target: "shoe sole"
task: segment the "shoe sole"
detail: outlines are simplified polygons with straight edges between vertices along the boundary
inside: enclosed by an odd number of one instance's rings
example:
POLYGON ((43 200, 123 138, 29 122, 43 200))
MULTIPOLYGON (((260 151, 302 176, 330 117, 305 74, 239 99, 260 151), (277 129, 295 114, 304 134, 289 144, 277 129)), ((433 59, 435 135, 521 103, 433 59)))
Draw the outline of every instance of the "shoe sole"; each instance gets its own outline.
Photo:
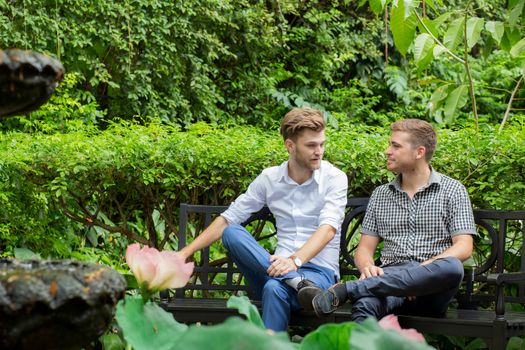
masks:
POLYGON ((323 291, 320 288, 311 286, 307 286, 300 289, 298 293, 298 299, 300 304, 303 308, 304 310, 309 311, 316 311, 314 310, 313 301, 314 297, 323 291))

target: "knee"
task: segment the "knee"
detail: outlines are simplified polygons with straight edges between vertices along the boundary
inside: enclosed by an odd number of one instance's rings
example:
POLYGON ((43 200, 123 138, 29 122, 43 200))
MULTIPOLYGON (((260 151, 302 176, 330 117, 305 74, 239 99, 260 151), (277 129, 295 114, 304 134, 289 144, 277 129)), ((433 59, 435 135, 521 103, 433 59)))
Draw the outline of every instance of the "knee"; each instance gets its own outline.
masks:
POLYGON ((441 264, 443 269, 443 273, 451 283, 455 285, 459 285, 463 279, 464 275, 464 270, 463 263, 458 259, 454 257, 446 257, 437 261, 441 260, 441 264))
POLYGON ((224 230, 222 234, 222 242, 224 246, 228 249, 233 245, 234 245, 241 235, 240 229, 238 229, 243 227, 241 226, 236 224, 232 224, 232 225, 227 226, 224 230))

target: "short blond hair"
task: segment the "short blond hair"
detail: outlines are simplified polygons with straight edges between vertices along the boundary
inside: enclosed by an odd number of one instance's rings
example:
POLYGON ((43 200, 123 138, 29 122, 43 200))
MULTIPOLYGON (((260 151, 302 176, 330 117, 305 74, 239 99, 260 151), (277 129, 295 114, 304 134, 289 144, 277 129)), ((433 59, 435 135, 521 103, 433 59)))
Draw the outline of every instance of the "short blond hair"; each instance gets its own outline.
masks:
POLYGON ((318 132, 324 130, 325 127, 323 115, 321 111, 310 108, 294 108, 285 115, 281 123, 280 130, 284 140, 289 139, 295 141, 305 129, 307 129, 318 132))
POLYGON ((415 147, 423 146, 426 150, 425 158, 428 163, 431 159, 435 150, 437 142, 437 137, 436 132, 432 125, 424 120, 416 119, 406 119, 397 121, 391 125, 391 132, 400 131, 407 132, 410 136, 410 142, 415 147))

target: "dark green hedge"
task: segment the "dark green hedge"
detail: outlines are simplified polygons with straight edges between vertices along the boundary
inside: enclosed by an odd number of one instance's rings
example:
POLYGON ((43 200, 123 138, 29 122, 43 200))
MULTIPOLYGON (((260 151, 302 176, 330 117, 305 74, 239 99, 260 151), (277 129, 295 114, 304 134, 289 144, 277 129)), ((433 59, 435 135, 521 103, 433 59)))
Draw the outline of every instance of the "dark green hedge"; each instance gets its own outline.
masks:
MULTIPOLYGON (((243 191, 253 178, 265 167, 282 162, 287 157, 277 130, 262 130, 251 127, 218 127, 197 123, 185 132, 163 126, 115 125, 105 131, 83 131, 55 135, 11 133, 0 135, 0 249, 9 255, 15 247, 28 247, 45 255, 67 255, 81 237, 95 245, 100 238, 115 235, 162 247, 170 244, 177 229, 177 208, 181 202, 226 204, 243 191)), ((525 134, 523 125, 517 123, 499 134, 487 127, 478 133, 469 129, 457 131, 442 130, 434 164, 436 169, 460 180, 467 186, 475 207, 488 208, 525 209, 525 134)), ((374 187, 389 180, 393 176, 386 171, 383 152, 387 144, 388 128, 377 129, 343 124, 339 130, 329 130, 325 158, 343 169, 349 176, 349 196, 369 195, 374 187)))

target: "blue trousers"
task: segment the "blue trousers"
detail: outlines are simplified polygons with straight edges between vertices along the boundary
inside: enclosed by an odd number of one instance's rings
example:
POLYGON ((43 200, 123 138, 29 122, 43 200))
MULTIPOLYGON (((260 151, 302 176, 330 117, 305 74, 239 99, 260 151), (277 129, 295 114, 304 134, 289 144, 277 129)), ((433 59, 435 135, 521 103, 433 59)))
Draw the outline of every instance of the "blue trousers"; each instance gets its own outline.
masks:
POLYGON ((444 316, 449 303, 459 288, 464 272, 463 265, 459 259, 450 257, 435 260, 431 263, 423 266, 415 261, 411 261, 384 267, 384 275, 367 278, 362 280, 345 282, 349 298, 352 302, 352 321, 361 322, 368 317, 379 319, 390 313, 440 317, 444 316), (415 296, 415 300, 409 300, 407 296, 415 296))
POLYGON ((325 289, 332 285, 336 282, 335 273, 332 269, 309 263, 304 264, 298 271, 293 271, 283 276, 277 277, 270 277, 267 272, 270 265, 270 254, 260 246, 250 233, 240 225, 234 224, 229 226, 223 231, 222 241, 230 256, 242 273, 258 299, 262 301, 262 318, 266 327, 275 331, 286 331, 289 323, 291 312, 299 310, 301 307, 298 301, 296 290, 286 284, 283 280, 299 277, 303 277, 315 283, 321 288, 325 289))

